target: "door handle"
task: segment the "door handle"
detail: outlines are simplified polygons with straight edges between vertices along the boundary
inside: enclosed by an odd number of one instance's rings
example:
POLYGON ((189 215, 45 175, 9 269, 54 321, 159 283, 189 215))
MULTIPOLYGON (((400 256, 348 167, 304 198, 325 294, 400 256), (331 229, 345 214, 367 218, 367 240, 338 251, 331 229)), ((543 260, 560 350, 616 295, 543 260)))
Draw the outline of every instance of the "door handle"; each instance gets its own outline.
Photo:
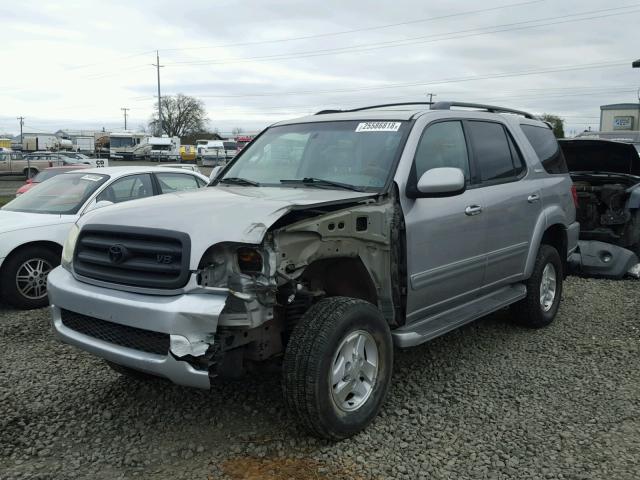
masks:
POLYGON ((532 203, 536 202, 540 200, 540 196, 537 194, 532 194, 527 197, 527 201, 530 203, 532 203))
POLYGON ((482 211, 482 207, 479 205, 469 205, 471 206, 467 206, 465 210, 465 214, 468 216, 472 216, 480 214, 482 211))

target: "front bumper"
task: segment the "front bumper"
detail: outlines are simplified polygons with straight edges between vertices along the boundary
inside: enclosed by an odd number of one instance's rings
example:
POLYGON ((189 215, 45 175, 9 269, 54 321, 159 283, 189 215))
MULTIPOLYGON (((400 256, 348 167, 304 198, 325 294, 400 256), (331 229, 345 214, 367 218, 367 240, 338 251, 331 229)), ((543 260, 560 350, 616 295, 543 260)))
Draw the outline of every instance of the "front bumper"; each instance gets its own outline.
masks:
POLYGON ((115 363, 166 378, 177 384, 200 388, 210 388, 209 371, 197 369, 187 362, 179 359, 187 355, 201 356, 213 342, 220 314, 225 305, 226 295, 206 293, 193 293, 168 296, 138 294, 91 285, 76 280, 72 273, 59 266, 48 275, 48 292, 51 305, 53 327, 59 339, 115 363), (65 326, 62 320, 62 309, 114 323, 136 328, 170 334, 170 347, 166 356, 132 349, 83 334, 65 326))

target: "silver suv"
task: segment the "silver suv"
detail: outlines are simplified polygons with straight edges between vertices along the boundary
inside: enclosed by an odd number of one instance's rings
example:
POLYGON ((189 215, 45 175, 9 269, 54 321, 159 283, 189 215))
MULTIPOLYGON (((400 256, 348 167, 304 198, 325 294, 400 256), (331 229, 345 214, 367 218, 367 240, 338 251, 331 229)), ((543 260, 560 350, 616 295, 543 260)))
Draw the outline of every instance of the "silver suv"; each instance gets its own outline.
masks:
POLYGON ((102 358, 118 372, 133 376, 150 375, 164 377, 180 385, 208 388, 215 375, 239 375, 247 366, 273 359, 282 361, 284 398, 291 411, 312 434, 337 440, 360 432, 379 412, 391 381, 394 348, 418 345, 489 313, 510 306, 516 323, 535 328, 548 325, 558 312, 567 257, 575 250, 579 231, 569 175, 551 128, 528 113, 482 105, 436 102, 429 111, 419 104, 379 106, 347 111, 324 111, 309 117, 277 123, 261 133, 200 192, 173 194, 118 205, 82 216, 66 241, 61 265, 48 276, 54 328, 59 338, 102 358))

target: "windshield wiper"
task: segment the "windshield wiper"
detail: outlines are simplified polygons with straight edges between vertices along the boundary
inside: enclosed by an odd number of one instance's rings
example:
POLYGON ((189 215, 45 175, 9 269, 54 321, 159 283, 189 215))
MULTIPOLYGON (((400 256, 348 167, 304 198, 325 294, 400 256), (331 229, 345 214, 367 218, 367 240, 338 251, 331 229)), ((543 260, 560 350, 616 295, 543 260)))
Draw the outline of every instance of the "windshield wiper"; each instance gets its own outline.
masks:
POLYGON ((244 178, 240 177, 226 177, 222 179, 217 183, 223 183, 237 185, 250 186, 254 186, 259 187, 260 185, 258 182, 244 178))
POLYGON ((306 177, 302 179, 281 179, 279 183, 288 184, 300 184, 313 186, 326 187, 333 187, 341 189, 360 192, 364 192, 364 189, 353 185, 319 178, 313 177, 306 177))

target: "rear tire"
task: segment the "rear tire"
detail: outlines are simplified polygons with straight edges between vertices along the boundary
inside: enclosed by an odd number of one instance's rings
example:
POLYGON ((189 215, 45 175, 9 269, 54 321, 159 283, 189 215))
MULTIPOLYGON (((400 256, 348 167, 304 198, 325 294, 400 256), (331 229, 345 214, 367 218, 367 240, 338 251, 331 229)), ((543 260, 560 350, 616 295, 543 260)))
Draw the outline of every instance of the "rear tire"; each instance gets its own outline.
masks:
POLYGON ((46 288, 47 274, 60 263, 60 253, 45 247, 30 246, 18 250, 12 253, 4 263, 0 275, 0 287, 4 300, 15 307, 22 309, 32 309, 46 307, 49 303, 46 288))
POLYGON ((38 173, 38 170, 34 168, 25 168, 23 171, 24 174, 27 179, 35 177, 38 173))
POLYGON ((283 368, 283 393, 288 408, 311 434, 327 439, 338 440, 349 437, 361 431, 375 418, 382 406, 390 384, 393 364, 393 346, 389 326, 377 308, 366 301, 343 297, 333 297, 322 300, 313 306, 305 313, 292 332, 285 354, 283 368))
POLYGON ((519 324, 531 328, 541 328, 550 324, 554 319, 557 313, 561 299, 564 274, 561 258, 557 250, 550 245, 542 244, 537 255, 532 274, 526 282, 527 296, 522 300, 512 305, 511 310, 513 320, 519 324))

